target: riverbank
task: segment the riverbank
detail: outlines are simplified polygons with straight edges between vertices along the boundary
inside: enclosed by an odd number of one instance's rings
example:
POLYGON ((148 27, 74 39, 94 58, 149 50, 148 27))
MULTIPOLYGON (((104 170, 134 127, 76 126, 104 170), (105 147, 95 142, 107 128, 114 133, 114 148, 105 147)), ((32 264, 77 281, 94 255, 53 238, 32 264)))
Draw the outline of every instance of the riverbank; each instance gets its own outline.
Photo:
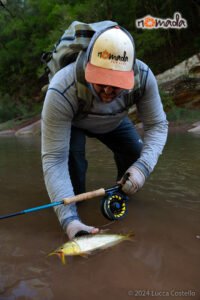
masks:
POLYGON ((41 116, 39 115, 37 115, 32 117, 23 119, 18 119, 10 120, 6 122, 0 124, 0 136, 10 136, 29 135, 40 135, 41 129, 41 116))
MULTIPOLYGON (((20 123, 16 124, 12 121, 13 122, 9 125, 13 124, 14 125, 6 128, 5 123, 4 124, 0 124, 0 137, 3 136, 39 136, 41 133, 41 121, 40 116, 36 116, 28 120, 25 120, 20 123)), ((169 132, 172 133, 178 132, 180 133, 184 133, 184 132, 200 134, 200 121, 195 122, 195 123, 181 121, 170 121, 169 124, 169 132)), ((137 127, 139 131, 142 131, 142 124, 140 123, 135 126, 137 127)))
POLYGON ((173 122, 169 122, 169 132, 183 132, 181 133, 187 132, 193 128, 194 128, 193 124, 189 123, 183 123, 172 121, 173 122))

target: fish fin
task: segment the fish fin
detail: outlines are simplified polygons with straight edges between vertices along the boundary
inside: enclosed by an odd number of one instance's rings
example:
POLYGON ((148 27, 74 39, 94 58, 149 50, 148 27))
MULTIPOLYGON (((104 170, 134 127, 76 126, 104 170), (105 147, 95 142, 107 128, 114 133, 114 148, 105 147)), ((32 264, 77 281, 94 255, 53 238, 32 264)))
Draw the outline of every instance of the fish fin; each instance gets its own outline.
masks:
POLYGON ((80 254, 81 257, 88 258, 88 256, 92 254, 92 252, 88 251, 86 252, 84 252, 80 254))
POLYGON ((123 237, 127 240, 133 241, 133 236, 134 238, 135 234, 134 232, 131 232, 127 234, 123 237))
POLYGON ((87 253, 83 253, 79 255, 84 258, 88 258, 88 254, 87 253))

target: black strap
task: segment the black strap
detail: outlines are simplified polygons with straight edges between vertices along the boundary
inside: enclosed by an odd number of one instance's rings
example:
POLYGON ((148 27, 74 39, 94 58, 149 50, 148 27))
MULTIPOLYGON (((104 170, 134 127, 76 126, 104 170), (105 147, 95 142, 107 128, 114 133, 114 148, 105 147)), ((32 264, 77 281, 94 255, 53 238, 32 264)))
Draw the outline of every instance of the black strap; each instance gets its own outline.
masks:
POLYGON ((85 51, 81 51, 77 59, 76 64, 76 72, 77 80, 78 82, 83 84, 86 85, 85 74, 86 58, 86 53, 85 51))

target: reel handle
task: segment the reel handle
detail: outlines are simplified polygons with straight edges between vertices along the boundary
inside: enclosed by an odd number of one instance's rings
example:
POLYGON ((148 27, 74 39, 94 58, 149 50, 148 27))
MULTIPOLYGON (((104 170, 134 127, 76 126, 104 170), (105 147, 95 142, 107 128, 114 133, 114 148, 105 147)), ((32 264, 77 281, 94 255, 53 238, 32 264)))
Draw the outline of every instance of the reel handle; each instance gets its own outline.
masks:
POLYGON ((104 196, 106 194, 106 190, 103 188, 101 188, 97 190, 84 193, 68 198, 65 198, 63 199, 64 205, 67 205, 71 203, 82 201, 88 200, 99 196, 104 196))
POLYGON ((112 187, 107 189, 101 188, 97 190, 87 192, 76 195, 72 197, 66 198, 63 199, 63 204, 66 205, 70 204, 71 203, 82 201, 88 200, 94 198, 101 196, 105 196, 107 194, 115 192, 119 190, 121 186, 122 185, 118 184, 112 187))

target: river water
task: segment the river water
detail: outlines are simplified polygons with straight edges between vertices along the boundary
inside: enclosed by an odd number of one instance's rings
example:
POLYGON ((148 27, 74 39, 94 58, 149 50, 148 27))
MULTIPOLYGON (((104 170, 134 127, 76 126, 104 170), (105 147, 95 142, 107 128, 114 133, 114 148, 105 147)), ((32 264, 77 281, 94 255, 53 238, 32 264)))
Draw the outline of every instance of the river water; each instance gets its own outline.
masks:
MULTIPOLYGON (((17 300, 87 299, 200 299, 200 186, 199 182, 200 174, 200 136, 185 134, 170 134, 167 144, 156 168, 141 191, 136 194, 129 202, 129 211, 127 216, 121 221, 111 223, 103 217, 100 211, 98 199, 91 200, 80 205, 79 209, 82 219, 88 224, 107 229, 114 233, 126 233, 134 231, 135 235, 134 242, 124 242, 114 247, 97 253, 87 258, 78 257, 69 258, 66 265, 62 265, 59 259, 55 256, 48 257, 47 254, 59 246, 67 240, 51 208, 46 210, 0 221, 0 300, 17 300)), ((0 140, 0 189, 1 193, 0 210, 1 215, 48 203, 49 200, 44 185, 40 157, 40 138, 11 138, 7 137, 0 140)), ((114 185, 116 174, 111 152, 95 140, 91 139, 87 144, 89 165, 87 181, 87 190, 91 190, 114 185)))

